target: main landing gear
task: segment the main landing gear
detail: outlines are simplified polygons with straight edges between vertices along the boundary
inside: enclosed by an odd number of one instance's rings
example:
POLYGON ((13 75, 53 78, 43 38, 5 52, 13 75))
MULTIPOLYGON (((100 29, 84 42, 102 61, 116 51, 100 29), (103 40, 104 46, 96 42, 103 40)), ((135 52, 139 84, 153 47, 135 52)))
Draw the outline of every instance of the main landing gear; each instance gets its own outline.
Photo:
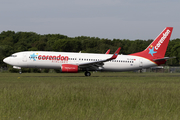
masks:
POLYGON ((85 76, 91 76, 91 73, 87 71, 85 72, 85 76))

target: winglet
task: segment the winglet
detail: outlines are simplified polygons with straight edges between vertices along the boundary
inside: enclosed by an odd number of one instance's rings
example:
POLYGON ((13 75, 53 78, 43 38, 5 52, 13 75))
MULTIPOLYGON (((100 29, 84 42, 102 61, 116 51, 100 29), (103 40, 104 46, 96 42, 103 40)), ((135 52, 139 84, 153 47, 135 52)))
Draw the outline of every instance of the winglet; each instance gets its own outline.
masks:
POLYGON ((120 51, 121 47, 119 47, 114 54, 110 59, 116 59, 120 51))
POLYGON ((110 48, 109 50, 104 54, 109 54, 110 52, 110 48))

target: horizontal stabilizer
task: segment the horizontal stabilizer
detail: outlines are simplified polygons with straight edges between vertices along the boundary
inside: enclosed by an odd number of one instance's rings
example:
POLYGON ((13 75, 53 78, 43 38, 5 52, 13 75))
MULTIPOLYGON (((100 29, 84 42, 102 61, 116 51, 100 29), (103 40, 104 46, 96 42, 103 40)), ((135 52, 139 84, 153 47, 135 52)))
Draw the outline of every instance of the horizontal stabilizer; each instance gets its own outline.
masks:
POLYGON ((175 58, 177 57, 166 57, 158 59, 153 59, 153 61, 158 61, 171 59, 175 58))

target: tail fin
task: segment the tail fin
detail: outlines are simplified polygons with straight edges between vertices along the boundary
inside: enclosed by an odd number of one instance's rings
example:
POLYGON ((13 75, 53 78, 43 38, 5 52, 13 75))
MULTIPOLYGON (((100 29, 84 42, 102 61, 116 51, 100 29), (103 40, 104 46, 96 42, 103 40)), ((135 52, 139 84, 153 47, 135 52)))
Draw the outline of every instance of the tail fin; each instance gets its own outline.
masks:
POLYGON ((164 58, 166 51, 170 38, 173 28, 174 27, 166 27, 154 41, 147 47, 144 51, 132 54, 129 55, 131 55, 140 56, 151 60, 156 59, 164 58))

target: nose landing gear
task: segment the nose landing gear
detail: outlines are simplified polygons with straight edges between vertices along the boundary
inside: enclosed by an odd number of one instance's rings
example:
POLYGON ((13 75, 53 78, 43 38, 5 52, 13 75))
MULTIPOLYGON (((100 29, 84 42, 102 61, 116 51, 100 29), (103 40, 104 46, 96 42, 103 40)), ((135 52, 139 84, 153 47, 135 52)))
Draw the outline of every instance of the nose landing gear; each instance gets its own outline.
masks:
POLYGON ((85 76, 91 76, 91 73, 87 71, 85 72, 85 76))
POLYGON ((19 73, 20 74, 22 74, 22 70, 20 68, 19 73))

